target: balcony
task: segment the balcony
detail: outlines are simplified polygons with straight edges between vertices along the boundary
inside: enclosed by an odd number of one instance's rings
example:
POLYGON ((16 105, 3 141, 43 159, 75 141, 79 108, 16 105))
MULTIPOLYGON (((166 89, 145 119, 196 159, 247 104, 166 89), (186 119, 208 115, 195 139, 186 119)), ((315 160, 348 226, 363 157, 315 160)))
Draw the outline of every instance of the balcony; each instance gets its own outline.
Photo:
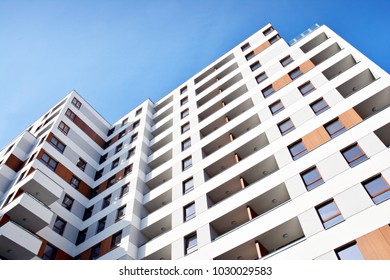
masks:
POLYGON ((252 260, 268 258, 275 254, 295 245, 301 241, 303 241, 305 237, 299 221, 297 217, 292 219, 244 243, 239 246, 228 251, 215 258, 217 260, 252 260))
POLYGON ((158 112, 154 115, 154 119, 153 120, 155 124, 156 124, 162 120, 169 115, 172 114, 173 110, 173 106, 171 106, 171 107, 163 112, 160 111, 158 112))
POLYGON ((322 72, 325 77, 329 80, 331 80, 346 71, 350 68, 357 64, 357 63, 353 56, 352 55, 348 55, 348 56, 342 59, 341 60, 322 72))
POLYGON ((232 92, 225 97, 224 97, 222 101, 217 102, 213 105, 199 114, 199 122, 203 121, 204 120, 208 117, 216 112, 220 109, 227 105, 231 102, 244 94, 248 91, 246 85, 242 85, 242 86, 232 92))
POLYGON ((363 120, 364 120, 390 106, 390 87, 387 87, 369 98, 360 103, 353 108, 359 115, 363 120))
POLYGON ((212 67, 210 68, 202 74, 196 78, 194 80, 195 84, 199 83, 201 81, 207 77, 211 74, 215 72, 216 70, 220 68, 227 63, 233 59, 234 59, 234 54, 230 54, 230 55, 226 57, 212 67))
POLYGON ((173 97, 172 95, 160 103, 158 101, 157 103, 159 104, 155 105, 155 111, 157 112, 166 106, 173 101, 173 97))
POLYGON ((306 53, 307 53, 324 42, 328 39, 328 37, 323 31, 322 33, 318 35, 314 38, 300 47, 303 52, 306 53))
POLYGON ((367 69, 357 75, 344 83, 336 88, 339 93, 345 98, 346 98, 352 95, 361 89, 367 86, 372 83, 376 80, 374 76, 370 70, 368 69, 367 69))
POLYGON ((144 195, 144 207, 148 210, 149 214, 172 202, 172 189, 170 188, 169 190, 151 199, 150 196, 150 192, 144 195))
POLYGON ((52 211, 45 205, 27 193, 23 193, 3 208, 0 212, 0 216, 6 214, 11 220, 32 232, 37 232, 47 226, 51 221, 54 215, 52 211))
POLYGON ((285 185, 283 183, 279 185, 252 200, 245 204, 224 215, 210 223, 211 227, 214 229, 217 236, 215 239, 217 239, 240 227, 241 227, 255 219, 272 211, 285 203, 290 200, 290 197, 287 190, 285 185))
POLYGON ((142 260, 170 260, 172 259, 171 254, 171 244, 168 245, 153 253, 143 258, 142 260))
POLYGON ((20 182, 21 186, 20 188, 25 192, 30 194, 37 199, 47 205, 51 204, 58 200, 61 196, 63 188, 61 187, 46 175, 39 170, 36 170, 25 178, 20 182))
POLYGON ((172 142, 173 136, 172 138, 172 133, 169 133, 169 134, 163 137, 163 135, 161 135, 160 139, 156 137, 150 141, 150 149, 154 152, 155 152, 167 144, 171 142, 172 142))
POLYGON ((141 231, 143 235, 147 237, 149 241, 157 237, 162 234, 163 234, 172 229, 172 215, 170 214, 159 220, 154 222, 150 222, 150 216, 148 216, 142 219, 141 223, 141 227, 143 228, 141 231))
POLYGON ((207 194, 211 204, 210 207, 228 198, 232 195, 258 181, 266 177, 272 173, 279 169, 274 156, 271 156, 257 164, 249 169, 214 189, 207 194))
POLYGON ((163 184, 168 181, 172 179, 172 168, 168 168, 168 169, 155 176, 155 177, 151 179, 150 178, 152 175, 153 171, 149 173, 146 175, 147 179, 149 179, 151 180, 147 180, 147 186, 148 186, 150 190, 152 190, 163 184))
POLYGON ((250 98, 245 101, 239 105, 232 109, 223 116, 220 117, 212 122, 208 125, 202 129, 200 130, 201 136, 205 137, 207 136, 218 129, 244 112, 248 110, 254 106, 252 101, 251 98, 250 98))
POLYGON ((170 119, 163 124, 157 127, 155 125, 154 128, 156 129, 152 130, 151 135, 152 133, 153 137, 157 137, 157 136, 171 127, 172 127, 173 121, 174 120, 170 119))
POLYGON ((259 150, 263 147, 269 144, 268 140, 265 134, 263 133, 242 146, 234 151, 233 153, 229 154, 217 161, 211 165, 205 168, 205 173, 207 173, 209 179, 217 175, 232 166, 251 155, 259 150))
POLYGON ((0 254, 3 258, 13 260, 27 260, 32 258, 37 255, 41 246, 42 242, 39 237, 28 231, 15 223, 11 221, 9 221, 0 227, 0 254))
POLYGON ((376 130, 374 132, 377 136, 382 142, 386 147, 390 147, 390 123, 387 124, 376 130))
POLYGON ((341 50, 340 46, 336 43, 333 44, 317 54, 310 59, 312 63, 316 66, 323 62, 334 55, 341 51, 341 50))
POLYGON ((164 153, 159 155, 155 153, 154 153, 150 156, 149 157, 149 162, 148 164, 151 169, 152 170, 153 170, 158 167, 165 163, 171 159, 172 159, 172 148, 164 153))
POLYGON ((205 90, 221 80, 232 72, 238 68, 238 67, 237 63, 235 63, 233 64, 224 70, 222 71, 214 77, 209 80, 195 90, 196 94, 199 94, 205 90))

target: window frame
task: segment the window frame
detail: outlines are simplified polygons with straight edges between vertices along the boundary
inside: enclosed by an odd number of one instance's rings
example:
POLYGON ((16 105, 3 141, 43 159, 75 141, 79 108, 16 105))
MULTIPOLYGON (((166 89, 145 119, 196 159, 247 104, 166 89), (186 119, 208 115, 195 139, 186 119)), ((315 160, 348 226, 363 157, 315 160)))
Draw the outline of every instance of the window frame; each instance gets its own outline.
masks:
POLYGON ((53 226, 52 230, 62 236, 65 230, 66 224, 67 224, 66 221, 58 216, 57 217, 53 225, 53 226), (61 226, 55 225, 58 223, 56 222, 61 222, 62 224, 61 226))
POLYGON ((276 101, 268 106, 272 115, 276 115, 277 114, 285 109, 284 105, 280 99, 276 101), (278 105, 282 107, 277 109, 278 110, 273 110, 273 108, 276 108, 274 107, 278 105))
POLYGON ((282 136, 286 135, 287 134, 295 129, 295 126, 291 119, 292 118, 288 118, 278 123, 277 125, 282 136), (287 124, 291 124, 285 129, 284 130, 284 126, 287 124))
POLYGON ((240 47, 242 52, 244 52, 250 48, 251 46, 249 42, 246 43, 240 47))
POLYGON ((260 68, 261 66, 260 62, 258 61, 255 62, 250 65, 250 68, 252 72, 253 72, 260 68))
POLYGON ((195 187, 194 185, 194 181, 193 177, 191 177, 182 182, 183 194, 183 195, 188 193, 192 191, 192 189, 193 191, 195 187), (188 182, 192 182, 191 186, 189 187, 187 187, 187 183, 190 183, 188 182))
POLYGON ((183 134, 188 131, 190 130, 190 122, 187 122, 181 126, 181 134, 183 134))
POLYGON ((329 109, 330 107, 327 102, 326 102, 324 98, 320 97, 322 98, 318 99, 310 104, 311 109, 312 109, 315 114, 315 115, 319 115, 329 109), (321 107, 317 110, 313 107, 319 104, 323 102, 326 105, 321 107))
POLYGON ((263 73, 258 74, 255 78, 257 83, 259 84, 266 80, 268 77, 265 71, 261 72, 263 73))
POLYGON ((344 221, 344 218, 341 212, 336 203, 333 199, 331 199, 316 206, 315 208, 318 215, 323 225, 324 229, 328 229, 344 221), (321 210, 329 206, 331 206, 335 208, 330 209, 333 210, 331 211, 336 210, 338 211, 336 213, 329 216, 323 215, 328 213, 323 213, 321 210))
POLYGON ((115 221, 119 221, 120 220, 124 217, 125 217, 125 211, 127 206, 126 204, 121 206, 117 209, 116 216, 116 217, 115 221))
POLYGON ((255 51, 252 51, 248 53, 245 55, 246 60, 248 61, 257 55, 253 52, 255 51))
POLYGON ((120 194, 119 198, 121 198, 128 194, 129 193, 130 183, 128 183, 124 184, 121 188, 120 194))
POLYGON ((346 127, 344 125, 339 119, 340 118, 335 118, 337 119, 334 119, 325 124, 324 123, 324 127, 327 132, 332 139, 340 135, 346 131, 347 131, 346 127), (328 128, 334 124, 336 123, 338 123, 340 124, 340 128, 337 129, 332 132, 328 128))
POLYGON ((301 172, 300 175, 303 182, 308 192, 309 191, 310 191, 325 183, 325 182, 320 172, 317 167, 318 166, 313 166, 301 172), (305 178, 305 176, 312 176, 311 172, 314 172, 319 175, 310 181, 306 181, 305 178))
POLYGON ((64 198, 61 204, 63 207, 70 211, 71 211, 74 201, 74 199, 68 195, 66 193, 64 197, 64 198))
POLYGON ((196 213, 195 202, 192 202, 183 207, 183 221, 186 222, 196 217, 196 213))
POLYGON ((189 99, 188 100, 188 96, 186 96, 180 100, 180 106, 182 106, 188 103, 189 99))
POLYGON ((98 221, 97 223, 96 234, 101 232, 105 229, 107 220, 107 216, 104 217, 99 220, 98 221))
POLYGON ((76 97, 74 97, 71 102, 77 109, 80 109, 82 104, 76 97))
POLYGON ((55 172, 56 169, 58 165, 58 161, 57 161, 52 157, 46 153, 43 153, 40 160, 44 165, 54 172, 55 172), (44 157, 47 157, 47 160, 44 159, 44 157))
POLYGON ((80 157, 79 156, 79 160, 76 165, 80 170, 85 171, 87 164, 87 162, 80 157))
POLYGON ((65 113, 65 114, 68 118, 74 122, 75 118, 76 118, 76 114, 70 109, 68 108, 66 112, 65 113))
POLYGON ((192 144, 191 141, 191 137, 190 137, 186 139, 181 142, 181 150, 184 151, 190 148, 192 144))
POLYGON ((60 141, 57 137, 53 136, 52 136, 49 142, 55 149, 61 153, 63 153, 66 147, 66 145, 60 141), (53 138, 54 140, 56 142, 53 142, 53 138))
POLYGON ((65 135, 67 135, 69 133, 70 129, 71 128, 67 125, 66 124, 65 122, 61 121, 57 128, 65 135))
POLYGON ((195 232, 192 233, 184 237, 184 245, 185 255, 187 255, 191 253, 196 251, 197 250, 198 242, 197 233, 195 232), (194 240, 195 240, 195 244, 190 246, 190 243, 194 240))
POLYGON ((192 167, 192 156, 189 156, 187 157, 182 160, 182 171, 184 171, 192 167))
POLYGON ((308 81, 304 83, 298 87, 298 89, 300 92, 302 96, 307 96, 307 95, 317 89, 315 87, 311 82, 312 81, 308 81), (312 87, 308 90, 303 90, 308 86, 310 85, 312 87))
POLYGON ((119 166, 119 160, 120 158, 119 157, 117 158, 116 159, 112 161, 111 166, 111 170, 112 170, 119 166))
POLYGON ((300 139, 291 144, 287 147, 289 151, 291 156, 294 161, 300 158, 309 152, 305 146, 303 141, 301 140, 303 139, 300 139), (302 145, 304 149, 299 150, 299 152, 294 154, 292 152, 292 148, 296 147, 300 144, 302 145))
POLYGON ((181 115, 181 119, 183 119, 189 115, 189 108, 187 108, 182 111, 181 112, 180 117, 181 115))
POLYGON ((372 200, 375 204, 379 204, 389 199, 390 199, 390 186, 386 179, 385 179, 381 173, 379 173, 365 180, 361 183, 364 188, 372 200), (374 193, 367 188, 367 185, 377 180, 381 179, 385 186, 385 188, 381 188, 380 191, 377 191, 374 193))
POLYGON ((262 89, 261 91, 264 98, 267 98, 272 95, 276 92, 275 89, 274 89, 272 84, 262 89))
POLYGON ((293 61, 294 63, 293 57, 292 59, 291 55, 289 55, 285 57, 279 61, 283 67, 285 67, 292 63, 293 61))
POLYGON ((367 155, 365 153, 358 144, 359 143, 354 143, 341 150, 340 152, 348 164, 351 168, 355 166, 368 159, 367 155), (351 159, 347 157, 348 155, 347 153, 351 151, 353 149, 354 149, 357 148, 361 153, 357 156, 351 159))

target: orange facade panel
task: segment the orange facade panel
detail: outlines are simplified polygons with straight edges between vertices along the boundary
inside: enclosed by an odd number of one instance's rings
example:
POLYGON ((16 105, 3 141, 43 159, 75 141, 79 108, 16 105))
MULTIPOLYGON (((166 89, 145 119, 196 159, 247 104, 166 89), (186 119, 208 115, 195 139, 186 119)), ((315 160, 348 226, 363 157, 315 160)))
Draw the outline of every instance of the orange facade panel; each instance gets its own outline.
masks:
POLYGON ((283 76, 277 80, 273 83, 272 82, 272 86, 274 89, 276 91, 282 88, 288 84, 292 81, 289 75, 287 74, 283 76))
POLYGON ((302 141, 308 151, 312 151, 313 150, 324 143, 330 140, 331 139, 329 135, 326 131, 324 127, 321 126, 315 130, 308 134, 302 137, 302 141))
POLYGON ((389 226, 387 225, 383 227, 367 234, 361 237, 356 240, 358 246, 363 256, 367 260, 390 260, 390 244, 388 241, 390 238, 390 233, 389 226))
POLYGON ((101 243, 99 256, 102 256, 107 253, 111 250, 111 246, 112 236, 111 236, 107 238, 102 241, 101 243))
POLYGON ((339 116, 339 120, 343 123, 346 129, 348 129, 362 121, 362 119, 356 111, 352 108, 350 109, 339 116))
POLYGON ((253 50, 254 54, 256 55, 263 51, 271 45, 267 40, 266 42, 265 42, 253 50))
POLYGON ((308 72, 310 70, 315 67, 315 66, 311 60, 309 60, 305 62, 299 66, 300 70, 304 73, 308 72))

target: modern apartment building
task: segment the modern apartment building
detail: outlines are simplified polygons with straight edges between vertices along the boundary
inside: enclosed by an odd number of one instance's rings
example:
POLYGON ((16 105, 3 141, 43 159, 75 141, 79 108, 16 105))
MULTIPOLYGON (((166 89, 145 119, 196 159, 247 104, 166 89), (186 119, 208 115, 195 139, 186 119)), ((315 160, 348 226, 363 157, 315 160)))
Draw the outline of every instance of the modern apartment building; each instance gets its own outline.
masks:
POLYGON ((289 43, 269 24, 155 103, 147 100, 113 124, 109 123, 78 94, 73 91, 35 122, 0 152, 0 259, 140 259, 144 260, 207 259, 251 260, 258 259, 390 259, 390 106, 390 78, 388 74, 327 27, 315 25, 289 43))

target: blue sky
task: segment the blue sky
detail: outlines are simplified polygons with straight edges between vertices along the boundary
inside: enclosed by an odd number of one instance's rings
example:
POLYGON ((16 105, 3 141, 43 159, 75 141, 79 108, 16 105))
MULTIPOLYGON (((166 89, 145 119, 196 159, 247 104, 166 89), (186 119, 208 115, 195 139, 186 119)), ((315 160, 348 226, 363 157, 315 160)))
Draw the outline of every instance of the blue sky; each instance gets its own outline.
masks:
POLYGON ((390 1, 386 0, 302 1, 273 0, 177 1, 87 0, 79 1, 73 0, 39 1, 0 0, 0 149, 19 134, 73 89, 83 96, 111 124, 149 97, 153 102, 158 100, 268 23, 272 23, 286 42, 316 23, 327 25, 389 73, 390 67, 389 51, 390 47, 390 19, 389 15, 390 1))

